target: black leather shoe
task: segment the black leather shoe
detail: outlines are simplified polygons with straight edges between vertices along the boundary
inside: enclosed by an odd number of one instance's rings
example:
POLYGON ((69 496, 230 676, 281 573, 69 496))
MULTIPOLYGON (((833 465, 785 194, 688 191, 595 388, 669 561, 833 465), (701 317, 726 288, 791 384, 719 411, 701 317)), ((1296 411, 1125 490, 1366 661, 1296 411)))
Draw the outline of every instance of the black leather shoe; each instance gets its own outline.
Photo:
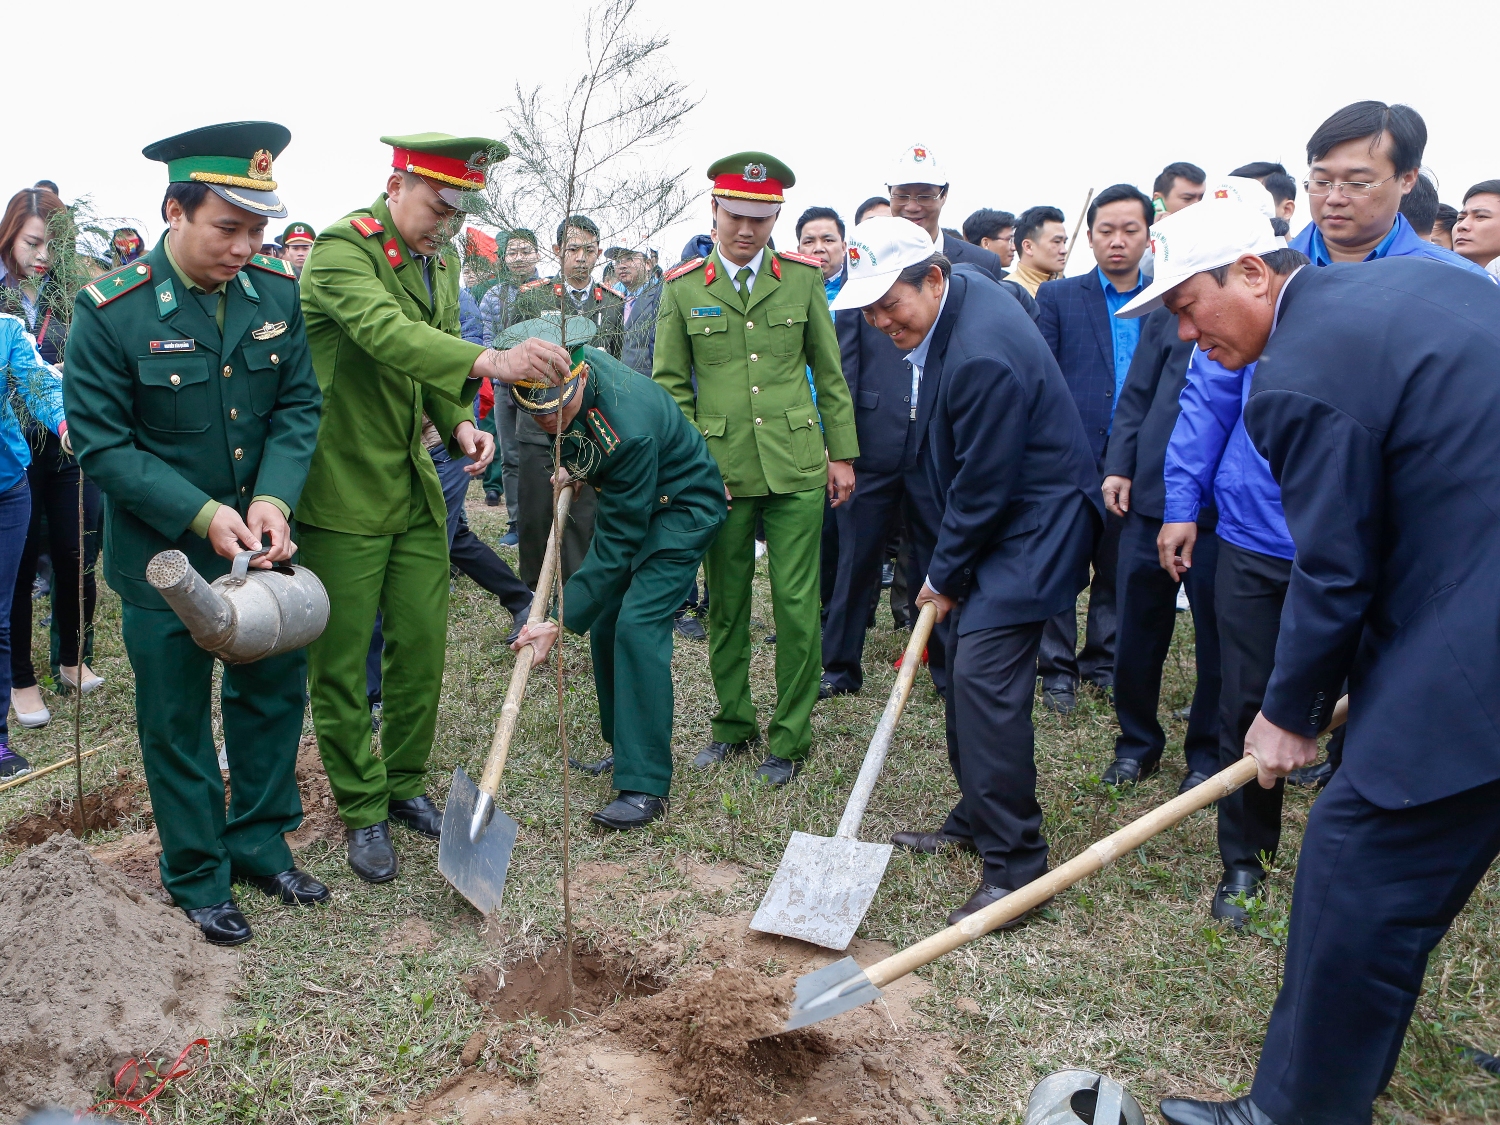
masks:
POLYGON ((769 754, 756 771, 755 780, 766 783, 773 787, 783 787, 801 772, 805 763, 801 760, 788 760, 769 754))
POLYGON ((758 734, 748 739, 736 742, 711 741, 706 748, 697 754, 692 764, 695 769, 703 770, 722 763, 729 755, 747 751, 760 741, 758 734))
POLYGON ((198 909, 183 909, 188 919, 199 926, 209 943, 224 946, 232 946, 242 944, 250 940, 253 934, 249 924, 233 899, 198 909))
POLYGON ((777 635, 777 633, 768 633, 763 639, 763 643, 773 645, 776 643, 777 635))
POLYGON ((1277 1125, 1272 1119, 1255 1105, 1248 1095, 1230 1102, 1214 1102, 1174 1098, 1163 1099, 1160 1103, 1160 1112, 1163 1118, 1172 1125, 1277 1125))
POLYGON ((389 821, 383 821, 373 825, 357 829, 346 829, 345 834, 349 867, 363 880, 370 883, 382 883, 394 879, 398 872, 398 860, 390 839, 389 821))
POLYGON ((241 875, 240 880, 257 888, 270 897, 279 897, 282 903, 288 905, 314 904, 326 901, 330 896, 329 889, 309 874, 295 867, 270 876, 254 875, 241 875))
POLYGON ((512 627, 506 636, 505 643, 507 647, 513 644, 518 638, 530 615, 531 603, 528 604, 514 613, 512 627))
POLYGON ((664 815, 666 811, 666 801, 662 798, 643 793, 621 791, 616 799, 591 816, 591 821, 603 827, 618 830, 626 830, 643 826, 664 815))
POLYGON ((1191 706, 1187 706, 1176 710, 1172 712, 1172 717, 1177 720, 1185 722, 1189 720, 1191 715, 1191 706))
POLYGON ((612 772, 614 761, 613 753, 594 763, 584 763, 569 756, 570 767, 584 773, 597 777, 607 772, 612 772))
POLYGON ((1235 930, 1243 929, 1248 917, 1246 910, 1232 901, 1241 894, 1251 897, 1256 896, 1264 878, 1262 874, 1242 869, 1237 869, 1227 873, 1219 883, 1214 898, 1211 911, 1213 917, 1229 921, 1235 930))
POLYGON ((1286 778, 1286 783, 1290 785, 1321 788, 1325 787, 1333 776, 1335 769, 1331 762, 1326 759, 1324 761, 1292 771, 1286 778))
POLYGON ((1076 687, 1070 679, 1062 679, 1049 683, 1044 681, 1042 693, 1042 703, 1044 707, 1060 715, 1067 715, 1076 708, 1076 687))
POLYGON ((500 491, 492 490, 485 491, 485 504, 490 507, 495 507, 499 506, 501 499, 500 491))
POLYGON ((1211 778, 1211 774, 1200 771, 1189 771, 1183 778, 1177 791, 1179 795, 1187 792, 1211 778))
POLYGON ((696 615, 686 611, 678 611, 673 617, 673 627, 675 632, 686 639, 696 641, 706 640, 707 634, 702 623, 696 615))
MULTIPOLYGON (((949 925, 956 925, 966 918, 1011 893, 1010 889, 982 883, 964 904, 949 914, 947 921, 949 925)), ((1037 907, 1032 908, 1016 918, 1001 925, 991 932, 1001 932, 1014 929, 1023 925, 1033 914, 1053 900, 1049 899, 1037 907)))
POLYGON ((922 832, 912 830, 895 832, 890 839, 893 844, 907 850, 933 855, 952 848, 973 853, 977 850, 972 839, 946 833, 942 831, 922 832))
POLYGON ((1155 774, 1159 768, 1159 761, 1144 763, 1131 759, 1117 757, 1106 769, 1101 776, 1101 783, 1121 787, 1134 784, 1155 774))
POLYGON ((833 677, 825 676, 821 678, 818 696, 818 700, 825 700, 834 696, 855 694, 854 690, 840 684, 833 677))
POLYGON ((413 798, 401 800, 389 800, 388 805, 389 816, 415 832, 432 839, 440 839, 443 815, 432 800, 424 794, 413 798))

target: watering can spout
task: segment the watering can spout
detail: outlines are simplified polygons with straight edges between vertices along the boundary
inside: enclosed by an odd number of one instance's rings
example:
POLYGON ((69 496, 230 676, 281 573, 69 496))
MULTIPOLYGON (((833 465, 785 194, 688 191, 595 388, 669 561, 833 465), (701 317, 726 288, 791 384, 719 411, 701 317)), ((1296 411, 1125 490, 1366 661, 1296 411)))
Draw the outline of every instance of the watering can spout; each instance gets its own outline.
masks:
POLYGON ((236 615, 234 607, 193 568, 183 552, 169 549, 154 556, 147 566, 146 577, 183 622, 196 642, 208 651, 218 651, 226 645, 235 631, 236 615))

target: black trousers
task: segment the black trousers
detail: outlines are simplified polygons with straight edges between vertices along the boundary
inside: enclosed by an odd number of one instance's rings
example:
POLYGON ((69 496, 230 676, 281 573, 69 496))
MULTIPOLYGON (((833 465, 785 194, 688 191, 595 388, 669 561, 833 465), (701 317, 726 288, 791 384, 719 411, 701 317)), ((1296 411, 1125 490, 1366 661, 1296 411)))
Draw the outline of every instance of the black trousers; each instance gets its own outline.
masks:
POLYGON ((825 498, 824 515, 820 544, 820 605, 825 621, 829 605, 834 595, 837 580, 839 551, 839 538, 837 518, 838 509, 834 508, 829 500, 825 498))
POLYGON ((1037 801, 1032 710, 1035 687, 1034 671, 1043 622, 985 629, 959 636, 962 605, 949 615, 951 646, 950 680, 946 701, 946 726, 949 760, 961 794, 942 831, 973 840, 984 862, 984 883, 1013 890, 1046 873, 1048 848, 1042 833, 1042 812, 1037 801))
POLYGON ((822 644, 824 678, 841 690, 858 691, 862 686, 862 654, 872 601, 878 596, 881 568, 891 535, 900 525, 907 492, 905 473, 861 473, 855 495, 834 511, 838 531, 837 572, 831 597, 827 599, 822 644))
MULTIPOLYGON (((1115 706, 1120 729, 1114 756, 1152 764, 1162 758, 1166 736, 1158 718, 1162 673, 1175 626, 1177 586, 1159 564, 1156 542, 1163 521, 1131 511, 1126 514, 1120 536, 1117 565, 1117 635, 1115 673, 1115 706)), ((1219 769, 1219 730, 1218 713, 1221 673, 1214 591, 1219 541, 1214 533, 1200 530, 1193 554, 1194 565, 1183 576, 1193 616, 1197 678, 1184 745, 1188 772, 1212 773, 1219 769)))
POLYGON ((1123 519, 1106 512, 1103 530, 1096 544, 1092 561, 1093 575, 1089 590, 1084 651, 1077 653, 1077 615, 1072 607, 1048 620, 1042 636, 1037 673, 1047 686, 1065 680, 1075 686, 1082 678, 1103 688, 1114 684, 1117 622, 1116 605, 1116 570, 1123 519))
MULTIPOLYGON (((1274 661, 1282 608, 1290 578, 1291 561, 1250 551, 1221 540, 1216 581, 1216 606, 1219 625, 1221 669, 1219 768, 1227 768, 1242 759, 1246 734, 1260 710, 1274 661)), ((1260 853, 1275 854, 1280 840, 1284 781, 1279 779, 1271 790, 1252 783, 1218 802, 1218 838, 1224 871, 1242 870, 1263 873, 1260 853)))
POLYGON ((1276 1121, 1293 1125, 1369 1125, 1373 1103, 1391 1079, 1430 955, 1500 852, 1500 781, 1417 807, 1388 810, 1365 801, 1340 770, 1312 807, 1298 860, 1283 981, 1270 1021, 1252 1090, 1253 1101, 1276 1121))

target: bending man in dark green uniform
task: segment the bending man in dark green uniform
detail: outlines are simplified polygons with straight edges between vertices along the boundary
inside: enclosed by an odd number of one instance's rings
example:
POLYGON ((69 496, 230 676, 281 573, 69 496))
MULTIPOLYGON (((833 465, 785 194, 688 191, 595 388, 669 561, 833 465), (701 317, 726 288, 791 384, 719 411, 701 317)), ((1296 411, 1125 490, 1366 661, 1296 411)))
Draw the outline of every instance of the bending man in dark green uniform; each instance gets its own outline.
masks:
MULTIPOLYGON (((578 377, 558 388, 514 388, 513 399, 549 434, 562 433, 565 481, 596 494, 597 512, 590 551, 562 590, 563 622, 572 633, 589 633, 603 739, 613 747, 616 799, 592 816, 593 822, 615 830, 637 827, 663 815, 671 781, 673 616, 727 514, 722 477, 700 434, 664 389, 596 348, 584 347, 573 352, 584 364, 578 377)), ((547 621, 523 629, 513 649, 534 643, 537 664, 545 659, 557 635, 557 624, 547 621)))
POLYGON ((270 553, 252 565, 269 566, 294 554, 289 517, 300 500, 318 429, 321 397, 306 342, 295 275, 289 264, 259 255, 267 219, 287 216, 275 192, 271 163, 291 139, 287 129, 264 121, 201 128, 148 146, 143 155, 168 163, 170 182, 161 212, 170 229, 148 255, 94 281, 79 294, 68 343, 64 389, 70 436, 84 470, 105 494, 104 574, 122 600, 122 633, 136 681, 136 717, 143 762, 162 847, 162 884, 211 942, 230 945, 249 940, 252 931, 231 896, 231 878, 244 880, 289 904, 324 901, 328 889, 295 866, 282 834, 297 829, 303 812, 293 771, 303 722, 306 656, 300 651, 225 668, 221 696, 224 743, 231 778, 228 817, 210 719, 214 657, 198 645, 146 578, 146 564, 160 551, 179 549, 206 580, 226 574, 235 555, 271 539, 270 553))

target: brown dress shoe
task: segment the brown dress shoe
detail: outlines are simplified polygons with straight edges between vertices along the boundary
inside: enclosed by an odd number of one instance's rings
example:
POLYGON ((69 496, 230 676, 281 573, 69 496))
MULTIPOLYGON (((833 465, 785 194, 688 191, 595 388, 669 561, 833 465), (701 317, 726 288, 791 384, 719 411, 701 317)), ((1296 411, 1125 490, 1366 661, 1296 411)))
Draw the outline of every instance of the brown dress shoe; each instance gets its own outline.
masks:
MULTIPOLYGON (((992 885, 982 882, 978 888, 965 903, 950 914, 947 920, 949 925, 956 925, 965 919, 1006 896, 1012 893, 1011 889, 992 885)), ((1039 905, 1028 910, 1019 916, 998 926, 992 932, 1000 932, 1014 929, 1025 923, 1031 916, 1051 902, 1051 897, 1039 905)))
POLYGON ((951 848, 972 852, 977 850, 972 839, 946 833, 940 830, 931 832, 909 831, 902 831, 894 833, 891 838, 893 844, 904 849, 934 855, 951 848))

